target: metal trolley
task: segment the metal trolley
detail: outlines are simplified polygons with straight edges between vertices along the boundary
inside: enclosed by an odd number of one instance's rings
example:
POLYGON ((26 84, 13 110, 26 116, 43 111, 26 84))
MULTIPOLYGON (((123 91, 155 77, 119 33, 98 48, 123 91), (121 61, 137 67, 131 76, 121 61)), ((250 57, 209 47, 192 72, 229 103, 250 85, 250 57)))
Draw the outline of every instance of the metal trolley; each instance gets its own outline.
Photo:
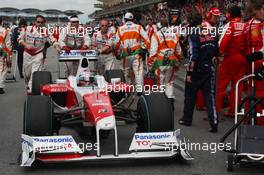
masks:
POLYGON ((260 98, 256 98, 255 93, 255 78, 256 74, 254 72, 254 61, 252 64, 252 73, 242 78, 236 83, 235 100, 235 123, 226 133, 221 139, 220 142, 224 142, 234 131, 234 142, 233 149, 229 150, 224 150, 229 153, 230 153, 227 157, 227 171, 233 171, 235 165, 242 163, 264 163, 264 126, 260 126, 256 125, 257 117, 264 117, 264 110, 263 105, 260 113, 256 112, 256 106, 263 104, 264 97, 260 98), (239 105, 239 85, 245 81, 245 80, 249 80, 251 85, 250 94, 243 99, 239 105), (247 101, 249 105, 245 105, 247 101))

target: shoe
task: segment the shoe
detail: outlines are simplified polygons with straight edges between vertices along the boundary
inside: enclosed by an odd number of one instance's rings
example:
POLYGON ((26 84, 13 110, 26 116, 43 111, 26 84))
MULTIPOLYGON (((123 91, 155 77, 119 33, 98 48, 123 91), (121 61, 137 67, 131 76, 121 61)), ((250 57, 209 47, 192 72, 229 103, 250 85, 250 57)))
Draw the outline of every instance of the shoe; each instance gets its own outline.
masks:
POLYGON ((217 133, 218 131, 217 127, 211 127, 209 130, 209 132, 213 133, 217 133))
POLYGON ((190 126, 193 124, 187 122, 182 119, 181 119, 177 122, 181 125, 190 126))
POLYGON ((0 88, 0 94, 4 94, 5 92, 3 88, 0 88))
POLYGON ((204 121, 208 121, 208 117, 204 117, 203 119, 204 121))
POLYGON ((24 76, 22 75, 19 77, 22 79, 24 79, 24 76))

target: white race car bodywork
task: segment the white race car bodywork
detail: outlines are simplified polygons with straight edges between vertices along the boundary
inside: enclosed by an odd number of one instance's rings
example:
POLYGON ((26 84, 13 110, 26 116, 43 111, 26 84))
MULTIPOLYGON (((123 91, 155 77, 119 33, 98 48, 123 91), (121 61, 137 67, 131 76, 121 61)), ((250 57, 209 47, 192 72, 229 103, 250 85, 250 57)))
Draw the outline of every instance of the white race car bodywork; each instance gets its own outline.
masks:
MULTIPOLYGON (((92 116, 93 121, 91 123, 96 129, 96 140, 97 148, 87 154, 87 150, 83 150, 76 142, 72 136, 41 136, 35 137, 22 134, 22 147, 21 166, 31 166, 35 160, 39 160, 43 162, 58 162, 81 161, 103 160, 116 159, 132 159, 155 158, 169 158, 180 154, 184 159, 189 160, 193 159, 189 152, 185 149, 181 148, 182 143, 180 139, 180 130, 172 131, 171 132, 135 133, 131 142, 129 150, 129 154, 119 154, 118 147, 118 135, 115 115, 113 112, 111 102, 107 92, 106 92, 108 83, 107 83, 102 75, 94 75, 92 78, 92 85, 88 84, 80 87, 79 82, 82 73, 91 73, 90 62, 98 60, 95 51, 84 52, 81 58, 78 54, 74 52, 73 56, 65 58, 68 55, 61 54, 59 61, 78 61, 80 62, 76 76, 70 75, 67 80, 60 79, 56 80, 57 84, 46 85, 42 87, 42 92, 44 96, 53 91, 65 92, 71 89, 78 104, 77 108, 82 109, 89 107, 91 114, 87 115, 87 111, 83 110, 80 114, 83 119, 84 123, 89 124, 88 117, 92 116), (113 130, 114 136, 114 147, 115 149, 113 155, 101 155, 100 140, 100 130, 104 130, 106 131, 113 130), (84 62, 86 66, 82 65, 84 62)), ((70 109, 56 105, 54 102, 55 110, 61 111, 70 109)), ((111 84, 118 83, 121 79, 111 79, 111 84)))

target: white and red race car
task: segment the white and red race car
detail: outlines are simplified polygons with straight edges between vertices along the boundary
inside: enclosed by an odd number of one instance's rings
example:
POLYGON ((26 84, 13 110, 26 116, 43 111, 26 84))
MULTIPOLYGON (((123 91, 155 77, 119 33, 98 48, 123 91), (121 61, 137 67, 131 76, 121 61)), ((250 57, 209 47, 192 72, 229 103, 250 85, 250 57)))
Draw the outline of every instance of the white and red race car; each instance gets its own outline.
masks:
POLYGON ((51 73, 43 71, 34 73, 33 77, 32 94, 26 97, 24 108, 24 118, 22 140, 21 166, 31 166, 36 160, 49 163, 56 162, 83 161, 122 159, 165 158, 169 158, 179 155, 188 160, 194 159, 186 149, 181 148, 180 130, 174 130, 173 112, 169 101, 165 94, 158 92, 147 95, 143 92, 137 103, 137 110, 123 109, 120 105, 128 93, 133 93, 129 89, 130 86, 124 82, 124 76, 121 70, 115 70, 107 71, 105 76, 96 74, 96 64, 98 57, 97 52, 93 50, 88 51, 72 51, 68 54, 62 52, 59 57, 59 62, 76 61, 80 61, 76 75, 71 75, 66 79, 57 79, 56 83, 52 83, 51 73), (128 154, 120 154, 118 146, 119 145, 117 124, 117 118, 116 109, 121 110, 128 111, 136 115, 134 119, 138 126, 130 145, 128 154), (59 131, 62 125, 70 121, 74 121, 82 123, 82 127, 94 128, 94 136, 97 148, 94 154, 83 150, 71 135, 59 135, 59 131), (114 133, 114 150, 112 154, 104 156, 101 152, 101 145, 102 133, 107 133, 111 131, 114 133), (118 87, 123 92, 117 92, 114 90, 118 87))

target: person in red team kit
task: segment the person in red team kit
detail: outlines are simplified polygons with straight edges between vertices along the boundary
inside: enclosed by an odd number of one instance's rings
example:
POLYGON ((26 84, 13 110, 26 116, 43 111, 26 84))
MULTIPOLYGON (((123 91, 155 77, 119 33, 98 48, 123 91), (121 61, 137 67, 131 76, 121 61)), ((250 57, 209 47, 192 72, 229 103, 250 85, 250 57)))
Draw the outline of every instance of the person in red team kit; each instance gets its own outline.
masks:
MULTIPOLYGON (((257 60, 259 61, 255 61, 255 70, 261 69, 264 65, 263 55, 264 53, 264 4, 263 0, 251 0, 250 4, 250 8, 252 13, 252 19, 250 20, 245 25, 244 35, 246 40, 246 49, 245 53, 248 61, 249 61, 248 68, 248 73, 251 73, 251 61, 257 60)), ((261 98, 264 97, 264 82, 263 80, 261 81, 255 81, 255 85, 256 95, 257 98, 261 98)), ((264 125, 264 121, 262 117, 257 120, 257 124, 259 124, 264 125)), ((259 113, 262 109, 263 110, 263 106, 258 108, 259 113)))
MULTIPOLYGON (((217 111, 220 112, 222 111, 224 98, 226 89, 231 81, 231 86, 230 105, 229 112, 224 114, 225 116, 230 117, 234 117, 235 107, 235 90, 236 82, 244 76, 246 71, 246 59, 242 55, 242 51, 244 48, 244 39, 243 35, 244 23, 241 22, 241 9, 237 6, 232 6, 228 11, 226 16, 229 18, 229 22, 225 25, 223 34, 221 36, 219 42, 219 53, 225 57, 221 63, 220 61, 218 77, 217 96, 217 111)), ((240 95, 243 89, 240 85, 239 89, 240 95)))

